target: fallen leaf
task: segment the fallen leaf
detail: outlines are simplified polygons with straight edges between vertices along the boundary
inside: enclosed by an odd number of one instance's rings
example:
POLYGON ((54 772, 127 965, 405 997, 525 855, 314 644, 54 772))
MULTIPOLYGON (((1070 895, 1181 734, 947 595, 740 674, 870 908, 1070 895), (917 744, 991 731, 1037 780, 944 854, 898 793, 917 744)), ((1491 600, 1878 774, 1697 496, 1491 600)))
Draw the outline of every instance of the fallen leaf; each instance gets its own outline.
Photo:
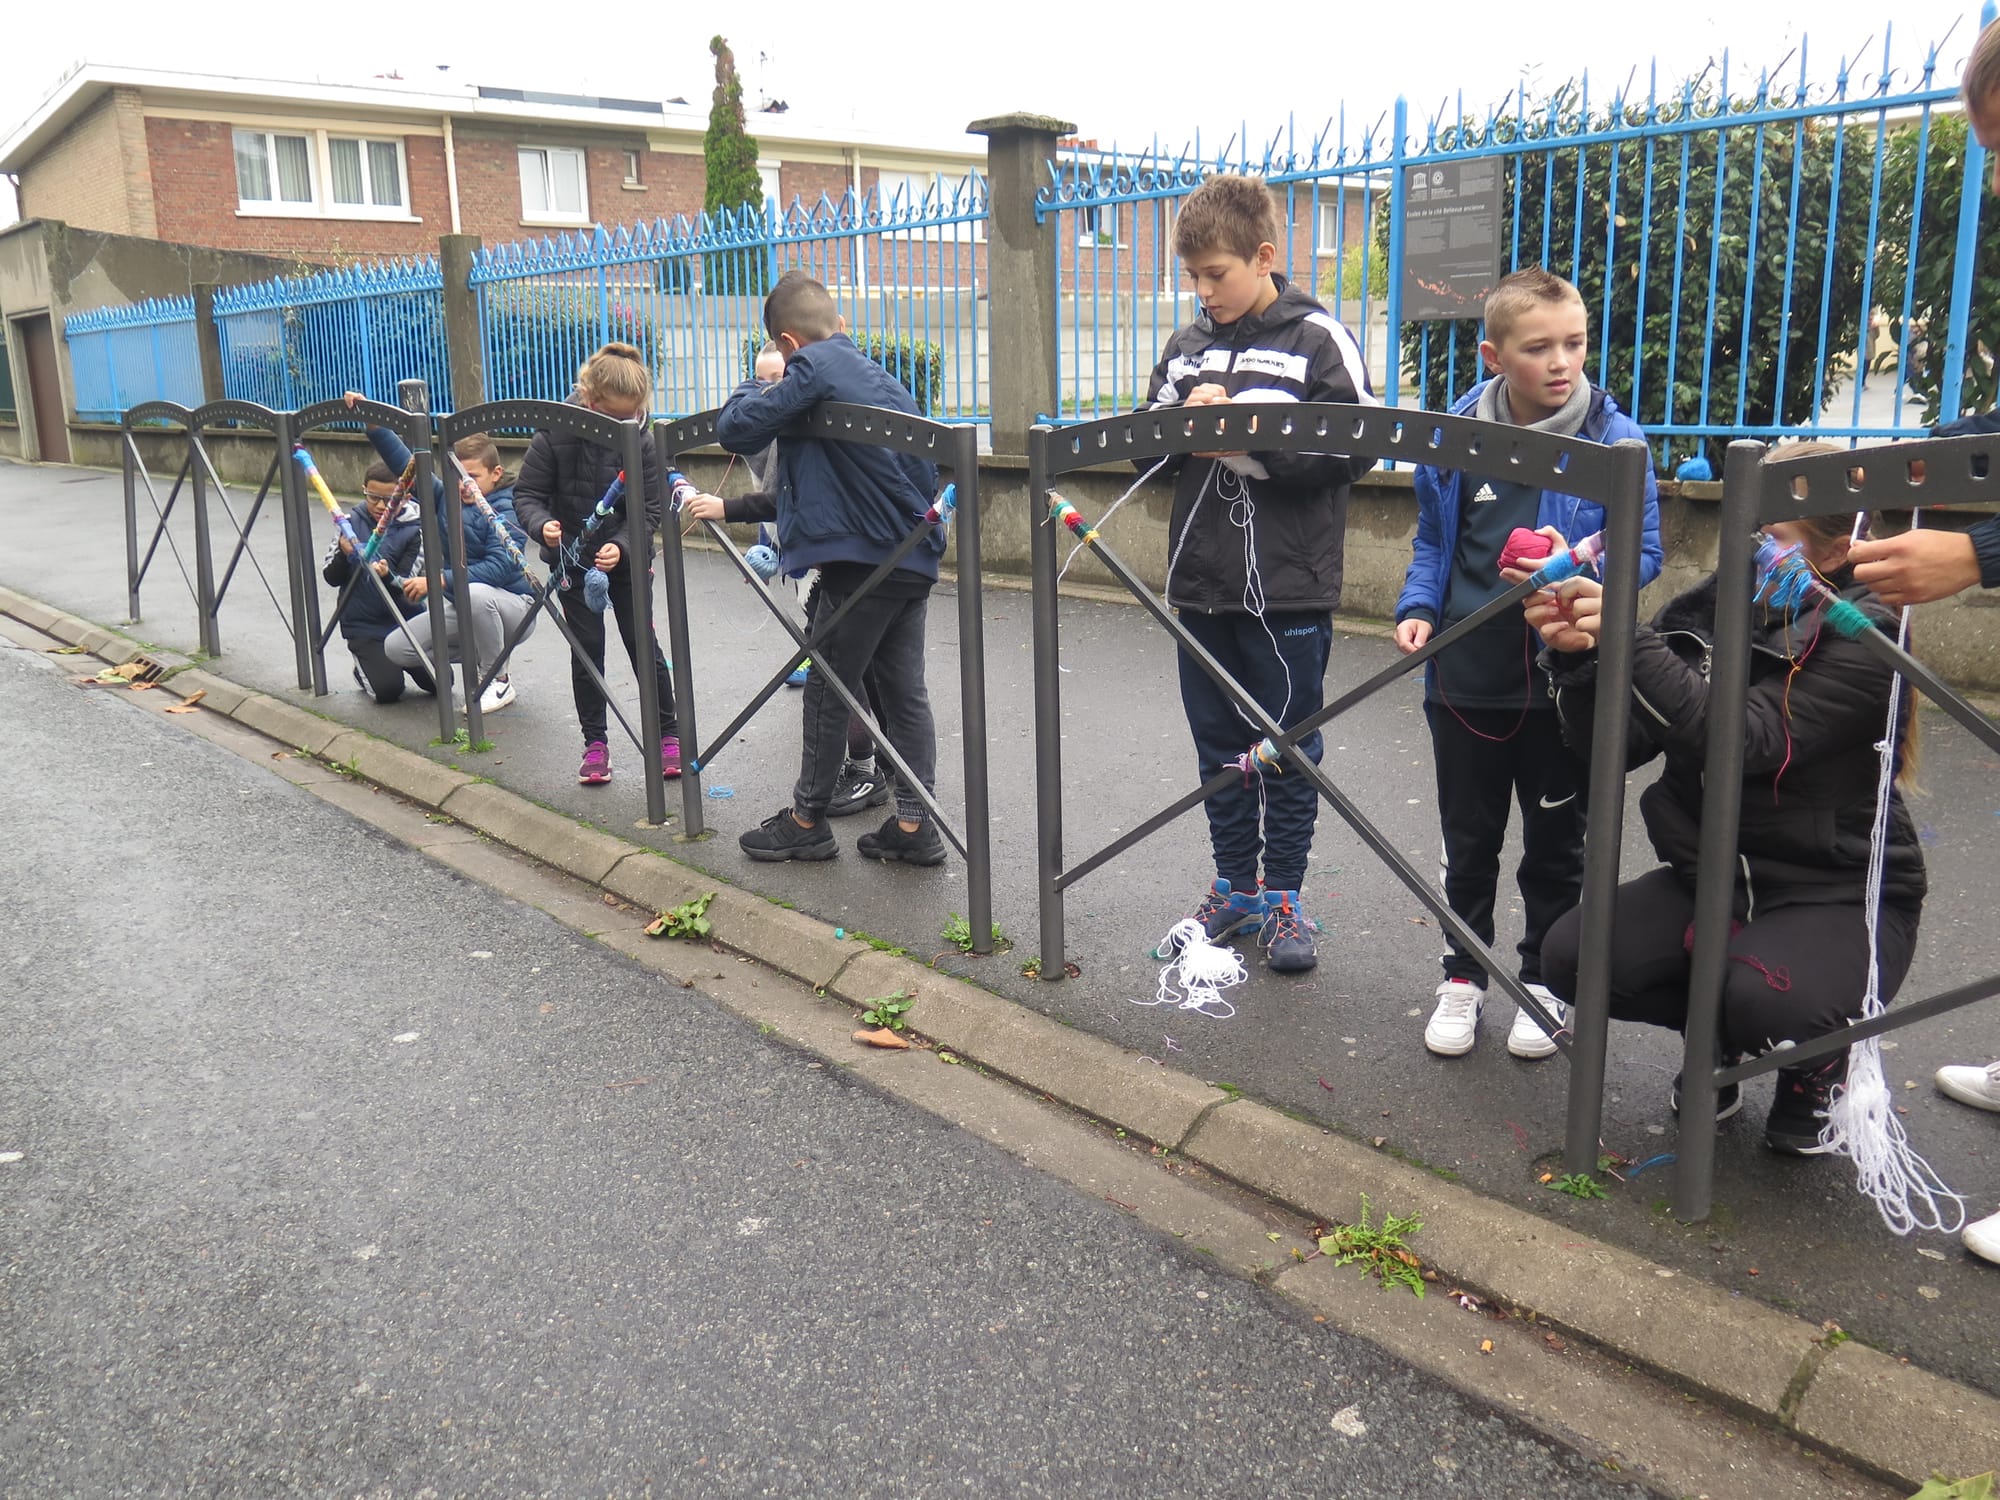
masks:
POLYGON ((1267 1240, 1275 1243, 1281 1239, 1280 1233, 1276 1232, 1267 1232, 1266 1236, 1267 1240))
POLYGON ((554 1013, 556 1006, 551 1002, 542 1002, 539 1007, 539 1013, 545 1015, 554 1013))
POLYGON ((1481 1340, 1480 1347, 1480 1352, 1486 1354, 1490 1354, 1494 1353, 1495 1347, 1492 1339, 1481 1340))
POLYGON ((1948 1259, 1944 1253, 1931 1248, 1919 1247, 1916 1252, 1922 1256, 1939 1261, 1948 1259))
POLYGON ((1747 1274, 1754 1277, 1761 1275, 1760 1269, 1753 1267, 1747 1269, 1747 1274))
POLYGON ((1937 1288, 1921 1285, 1917 1288, 1918 1294, 1928 1300, 1937 1300, 1942 1294, 1937 1288))
POLYGON ((284 750, 272 752, 270 758, 275 760, 291 758, 293 752, 284 750))
POLYGON ((144 691, 149 690, 157 685, 153 682, 138 680, 132 680, 129 684, 131 691, 144 691))
POLYGON ((1544 1334, 1544 1342, 1552 1351, 1561 1352, 1566 1348, 1565 1340, 1552 1333, 1544 1334))
POLYGON ((861 1030, 853 1033, 853 1039, 866 1045, 878 1048, 892 1050, 909 1050, 910 1043, 892 1030, 886 1027, 869 1030, 861 1030))
POLYGON ((1377 1148, 1383 1147, 1386 1143, 1386 1136, 1376 1136, 1372 1138, 1372 1144, 1377 1148))
POLYGON ((48 649, 47 654, 74 655, 85 654, 85 647, 71 645, 48 649))
POLYGON ((178 704, 167 706, 164 711, 173 714, 187 714, 201 711, 200 705, 193 699, 204 695, 199 692, 178 704))

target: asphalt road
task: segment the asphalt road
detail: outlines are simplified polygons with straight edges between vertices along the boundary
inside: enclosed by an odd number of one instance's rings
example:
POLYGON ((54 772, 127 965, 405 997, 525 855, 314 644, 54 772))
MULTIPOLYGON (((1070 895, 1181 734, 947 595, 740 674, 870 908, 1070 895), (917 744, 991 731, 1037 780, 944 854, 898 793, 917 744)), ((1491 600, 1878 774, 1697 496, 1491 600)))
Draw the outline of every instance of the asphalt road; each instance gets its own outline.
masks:
MULTIPOLYGON (((456 757, 462 767, 836 924, 901 945, 1066 1022, 1402 1152, 1439 1171, 1806 1318, 1833 1320, 1873 1345, 2000 1393, 2000 1363, 1985 1332, 2000 1318, 2000 1274, 1944 1235, 1891 1236, 1840 1163, 1774 1157, 1760 1143, 1769 1079, 1747 1085, 1745 1111, 1718 1142, 1715 1214, 1701 1226, 1680 1226, 1667 1212, 1675 1123, 1666 1102, 1679 1039, 1640 1027, 1614 1028, 1606 1105, 1606 1146, 1646 1168, 1584 1204, 1536 1184, 1563 1136, 1565 1074, 1561 1060, 1524 1064, 1505 1054, 1506 1005, 1490 1016, 1473 1057, 1445 1062, 1421 1047, 1441 940, 1421 907, 1330 813, 1324 814, 1306 885, 1307 908, 1324 923, 1321 968, 1305 978, 1270 976, 1254 963, 1235 1018, 1222 1023, 1151 1008, 1155 967, 1146 952, 1204 888, 1209 868, 1201 818, 1189 816, 1079 884, 1070 895, 1068 949, 1082 979, 1053 985, 1022 979, 1017 967, 1035 948, 1033 727, 1027 596, 991 588, 986 613, 997 919, 1014 952, 963 961, 940 937, 949 913, 965 911, 963 866, 879 868, 851 851, 826 865, 756 865, 741 857, 734 836, 787 801, 797 762, 798 694, 785 692, 715 760, 705 814, 717 837, 690 845, 633 826, 645 811, 634 750, 613 745, 618 779, 605 789, 576 786, 577 735, 563 642, 552 628, 536 631, 514 672, 522 702, 490 720, 491 753, 456 757)), ((1077 858, 1191 785, 1193 768, 1168 639, 1132 607, 1078 600, 1063 606, 1067 852, 1077 858)), ((1993 889, 2000 853, 1992 757, 1937 714, 1926 720, 1924 794, 1913 805, 1930 861, 1931 891, 1906 999, 1935 993, 1994 971, 1993 889)), ((0 581, 90 618, 116 624, 126 612, 116 476, 0 463, 0 581)), ((1915 1143, 1980 1215, 2000 1204, 1996 1118, 1943 1101, 1929 1083, 1937 1065, 2000 1057, 2000 1008, 1987 1003, 1897 1034, 1885 1058, 1915 1143)), ((1418 684, 1408 679, 1336 722, 1325 762, 1397 846, 1428 871, 1438 850, 1434 782, 1418 684)), ((381 708, 355 692, 339 642, 327 655, 334 693, 318 701, 295 690, 290 643, 255 575, 245 569, 223 613, 223 673, 435 756, 436 716, 427 698, 381 708)), ((690 555, 698 717, 712 735, 781 659, 787 640, 717 556, 690 555)), ((941 587, 931 610, 929 683, 940 725, 940 799, 954 809, 961 797, 955 596, 941 587)), ((194 645, 194 611, 163 547, 134 634, 183 650, 194 645)), ((1328 691, 1359 681, 1393 656, 1387 641, 1345 634, 1335 643, 1328 691)), ((1627 870, 1653 864, 1635 813, 1641 772, 1628 795, 1627 870)), ((260 521, 256 550, 282 599, 280 533, 260 521)), ((1500 948, 1518 936, 1518 912, 1503 882, 1500 948)), ((614 648, 608 678, 633 703, 629 669, 614 648)), ((870 823, 859 817, 835 825, 844 847, 870 823)))
POLYGON ((55 660, 0 643, 0 887, 10 894, 0 1048, 0 1495, 1171 1495, 1317 1493, 1401 1498, 1443 1480, 1479 1496, 1583 1497, 1636 1493, 1599 1469, 995 1150, 761 1036, 702 997, 428 861, 299 790, 119 698, 72 688, 55 660))

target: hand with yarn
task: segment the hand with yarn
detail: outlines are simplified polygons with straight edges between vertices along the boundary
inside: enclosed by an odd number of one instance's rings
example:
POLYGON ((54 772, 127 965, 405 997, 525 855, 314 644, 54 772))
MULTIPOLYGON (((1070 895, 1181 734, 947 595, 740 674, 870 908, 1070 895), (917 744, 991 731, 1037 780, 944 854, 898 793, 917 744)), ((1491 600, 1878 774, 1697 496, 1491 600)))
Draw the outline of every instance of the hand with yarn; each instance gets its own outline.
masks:
POLYGON ((1766 607, 1796 618, 1805 604, 1815 596, 1815 576, 1800 543, 1782 544, 1767 534, 1760 541, 1755 554, 1757 571, 1752 600, 1763 603, 1766 607))
POLYGON ((611 600, 609 575, 600 567, 593 567, 585 572, 583 579, 583 595, 586 606, 594 612, 600 613, 609 607, 611 600))
POLYGON ((690 518, 700 521, 721 521, 725 519, 725 503, 721 497, 703 492, 689 497, 679 508, 690 518))
POLYGON ((1552 526, 1534 530, 1515 528, 1509 535, 1498 558, 1497 567, 1502 577, 1512 584, 1523 582, 1556 550, 1569 547, 1567 540, 1552 526))
POLYGON ((1602 588, 1596 581, 1573 577, 1552 590, 1546 590, 1531 596, 1524 604, 1524 613, 1530 626, 1536 630, 1551 649, 1565 653, 1575 653, 1596 649, 1601 628, 1602 588))

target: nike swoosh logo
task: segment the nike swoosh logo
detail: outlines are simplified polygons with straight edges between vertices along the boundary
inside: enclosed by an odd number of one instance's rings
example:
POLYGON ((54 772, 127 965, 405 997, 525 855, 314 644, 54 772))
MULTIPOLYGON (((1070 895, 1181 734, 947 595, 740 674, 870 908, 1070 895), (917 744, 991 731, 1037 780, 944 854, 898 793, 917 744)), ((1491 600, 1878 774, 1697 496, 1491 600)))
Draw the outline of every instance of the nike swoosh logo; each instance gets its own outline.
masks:
POLYGON ((1574 801, 1577 793, 1573 792, 1563 798, 1551 802, 1545 795, 1539 799, 1539 807, 1546 810, 1552 810, 1566 805, 1574 801))

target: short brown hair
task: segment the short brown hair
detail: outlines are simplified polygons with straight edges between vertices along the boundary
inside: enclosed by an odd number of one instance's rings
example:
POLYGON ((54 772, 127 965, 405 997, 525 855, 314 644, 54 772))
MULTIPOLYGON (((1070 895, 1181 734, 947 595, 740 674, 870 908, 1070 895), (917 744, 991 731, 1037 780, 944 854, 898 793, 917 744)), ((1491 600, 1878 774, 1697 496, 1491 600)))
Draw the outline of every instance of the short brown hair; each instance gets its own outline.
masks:
POLYGON ((478 432, 462 437, 453 444, 453 454, 465 464, 476 464, 489 468, 502 469, 501 457, 497 445, 488 433, 478 432))
POLYGON ((1983 28, 1976 40, 1966 63, 1961 80, 1961 92, 1969 108, 1985 109, 2000 92, 2000 21, 1983 28))
POLYGON ((1572 302, 1582 305, 1582 296, 1573 284, 1541 267, 1525 267, 1502 278, 1487 297, 1484 310, 1485 339, 1499 345, 1512 333, 1515 325, 1523 315, 1537 305, 1553 305, 1572 302))
POLYGON ((1276 200, 1261 178, 1237 174, 1211 176, 1189 195, 1176 217, 1173 238, 1174 253, 1184 261, 1219 250, 1252 262, 1261 244, 1277 245, 1280 233, 1276 200))
POLYGON ((803 271, 794 269, 780 277, 764 303, 764 320, 767 331, 774 339, 781 334, 789 334, 801 344, 828 338, 839 331, 839 314, 832 297, 824 285, 803 271))
POLYGON ((400 484, 400 476, 383 461, 377 460, 369 465, 363 477, 363 484, 388 484, 393 486, 400 484))

